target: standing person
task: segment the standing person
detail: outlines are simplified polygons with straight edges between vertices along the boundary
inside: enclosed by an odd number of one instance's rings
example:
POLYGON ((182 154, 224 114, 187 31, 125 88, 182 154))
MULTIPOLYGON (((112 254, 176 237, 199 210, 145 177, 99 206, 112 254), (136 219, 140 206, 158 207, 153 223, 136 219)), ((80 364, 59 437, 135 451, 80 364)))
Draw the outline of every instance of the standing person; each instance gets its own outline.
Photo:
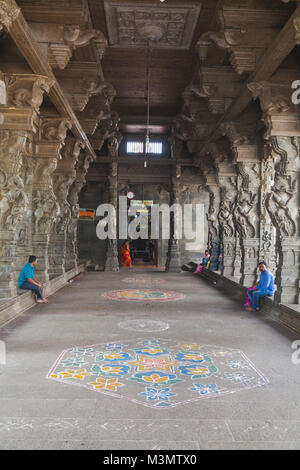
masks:
POLYGON ((247 310, 252 311, 260 311, 259 305, 259 301, 260 297, 270 296, 274 296, 275 289, 274 276, 269 270, 266 263, 263 261, 259 263, 259 269, 261 273, 259 282, 257 286, 256 290, 249 290, 248 293, 252 306, 252 308, 247 306, 247 310))
POLYGON ((121 257, 122 267, 132 267, 132 261, 130 255, 130 250, 128 241, 127 241, 123 243, 121 247, 121 257))
POLYGON ((22 269, 19 276, 18 283, 18 287, 25 290, 32 290, 36 294, 37 298, 37 303, 48 303, 48 300, 44 299, 42 290, 43 288, 42 284, 38 282, 34 275, 34 268, 37 263, 37 258, 34 256, 30 256, 28 262, 22 269))
POLYGON ((205 255, 202 259, 202 263, 200 264, 199 265, 196 270, 195 273, 200 273, 202 271, 203 267, 209 267, 210 257, 209 249, 205 251, 205 255))

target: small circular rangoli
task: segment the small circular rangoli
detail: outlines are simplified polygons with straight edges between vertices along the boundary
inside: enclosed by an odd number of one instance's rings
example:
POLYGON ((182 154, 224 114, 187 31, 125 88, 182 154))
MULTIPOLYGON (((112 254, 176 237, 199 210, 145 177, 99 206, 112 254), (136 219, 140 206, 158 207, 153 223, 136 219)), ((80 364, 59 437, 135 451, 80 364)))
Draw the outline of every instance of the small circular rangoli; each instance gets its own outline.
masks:
POLYGON ((144 320, 136 319, 138 320, 133 320, 123 321, 118 324, 118 326, 124 329, 132 331, 143 331, 148 332, 163 331, 168 329, 169 328, 169 324, 161 321, 151 320, 144 320))
POLYGON ((103 296, 109 299, 121 301, 142 301, 163 302, 179 300, 185 298, 185 295, 183 294, 171 291, 154 290, 140 289, 132 289, 128 290, 120 290, 108 292, 104 293, 103 296))

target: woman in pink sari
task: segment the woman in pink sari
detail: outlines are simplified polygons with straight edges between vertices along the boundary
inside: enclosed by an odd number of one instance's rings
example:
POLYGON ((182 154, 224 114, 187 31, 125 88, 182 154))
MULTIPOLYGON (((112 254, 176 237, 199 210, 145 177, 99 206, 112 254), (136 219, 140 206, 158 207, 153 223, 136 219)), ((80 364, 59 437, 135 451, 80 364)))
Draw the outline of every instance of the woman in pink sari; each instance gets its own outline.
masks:
POLYGON ((209 265, 210 259, 210 255, 209 250, 206 250, 205 253, 205 255, 202 260, 202 263, 200 263, 195 272, 196 273, 201 273, 203 268, 204 267, 208 267, 209 265))

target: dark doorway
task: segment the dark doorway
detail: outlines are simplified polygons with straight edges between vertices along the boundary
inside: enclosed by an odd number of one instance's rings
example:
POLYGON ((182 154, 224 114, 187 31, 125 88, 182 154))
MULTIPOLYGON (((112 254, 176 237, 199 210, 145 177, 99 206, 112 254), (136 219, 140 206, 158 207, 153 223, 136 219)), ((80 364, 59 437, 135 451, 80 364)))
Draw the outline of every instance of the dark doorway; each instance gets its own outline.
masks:
POLYGON ((130 244, 130 248, 132 261, 134 265, 157 265, 158 251, 157 242, 149 239, 147 240, 139 239, 137 240, 131 240, 130 244))

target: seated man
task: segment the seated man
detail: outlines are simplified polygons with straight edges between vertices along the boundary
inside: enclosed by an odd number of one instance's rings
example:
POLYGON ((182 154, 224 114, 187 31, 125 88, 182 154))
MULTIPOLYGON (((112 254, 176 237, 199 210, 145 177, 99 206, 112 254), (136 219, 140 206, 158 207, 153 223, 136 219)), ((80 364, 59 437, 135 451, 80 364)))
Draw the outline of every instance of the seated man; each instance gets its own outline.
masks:
POLYGON ((259 269, 261 273, 259 282, 256 290, 249 290, 248 293, 252 306, 245 309, 252 311, 259 311, 259 301, 260 297, 269 296, 273 296, 275 291, 274 277, 272 273, 268 269, 267 264, 263 261, 259 263, 259 269))
POLYGON ((42 284, 37 281, 34 276, 34 267, 37 263, 37 260, 35 256, 30 256, 27 264, 22 268, 18 281, 18 287, 22 289, 26 289, 31 290, 36 294, 37 298, 37 303, 48 303, 49 300, 43 299, 42 288, 42 284))

